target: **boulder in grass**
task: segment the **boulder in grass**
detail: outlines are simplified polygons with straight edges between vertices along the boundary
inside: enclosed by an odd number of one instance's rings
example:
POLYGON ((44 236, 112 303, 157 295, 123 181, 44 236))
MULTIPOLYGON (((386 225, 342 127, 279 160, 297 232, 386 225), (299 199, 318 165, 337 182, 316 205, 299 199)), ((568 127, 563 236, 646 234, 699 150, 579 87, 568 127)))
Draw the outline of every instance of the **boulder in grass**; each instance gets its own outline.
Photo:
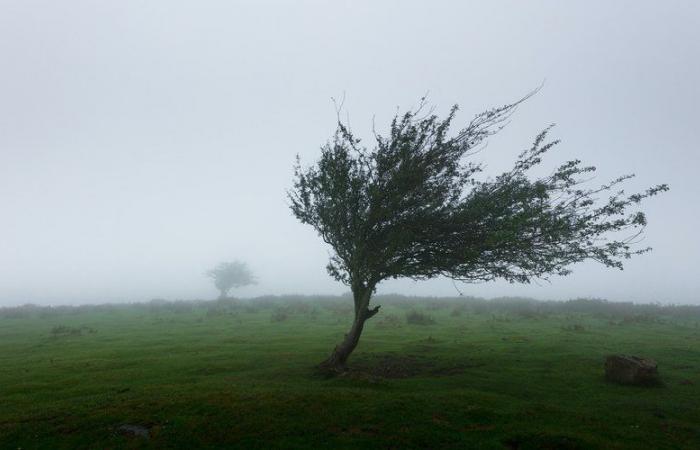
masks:
POLYGON ((651 359, 625 355, 613 355, 606 358, 605 365, 605 376, 607 380, 615 383, 628 385, 649 386, 660 385, 661 383, 658 371, 657 363, 651 359))

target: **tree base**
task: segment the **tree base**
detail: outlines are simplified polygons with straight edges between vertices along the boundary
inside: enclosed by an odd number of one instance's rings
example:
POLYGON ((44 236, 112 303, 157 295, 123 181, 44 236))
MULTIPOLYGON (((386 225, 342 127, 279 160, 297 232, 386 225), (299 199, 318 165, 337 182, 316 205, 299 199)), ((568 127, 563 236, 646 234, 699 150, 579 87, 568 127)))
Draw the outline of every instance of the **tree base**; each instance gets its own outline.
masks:
POLYGON ((345 374, 348 370, 347 365, 338 361, 335 357, 331 357, 319 363, 316 367, 317 372, 321 375, 327 378, 330 378, 345 374))
MULTIPOLYGON (((368 291, 368 294, 361 298, 366 298, 365 303, 361 308, 357 310, 354 322, 350 330, 345 336, 343 341, 337 345, 329 357, 324 361, 319 364, 317 368, 320 373, 327 377, 332 377, 348 373, 347 362, 350 355, 357 346, 365 322, 378 313, 380 306, 368 310, 365 304, 369 302, 369 294, 372 291, 368 291)), ((355 301, 357 306, 358 301, 357 298, 355 301)))

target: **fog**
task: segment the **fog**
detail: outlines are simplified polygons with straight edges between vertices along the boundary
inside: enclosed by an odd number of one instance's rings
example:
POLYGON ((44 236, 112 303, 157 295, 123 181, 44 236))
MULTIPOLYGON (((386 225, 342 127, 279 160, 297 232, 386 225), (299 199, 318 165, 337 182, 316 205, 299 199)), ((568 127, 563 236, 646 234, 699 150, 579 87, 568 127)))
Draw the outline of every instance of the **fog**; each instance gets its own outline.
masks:
MULTIPOLYGON (((552 136, 563 140, 544 162, 550 168, 573 157, 598 167, 593 184, 630 172, 638 174, 627 186, 628 192, 667 182, 672 190, 642 204, 650 219, 643 243, 655 251, 629 261, 622 272, 591 263, 577 264, 571 276, 531 285, 505 283, 457 284, 465 296, 523 295, 546 299, 593 297, 640 302, 700 303, 696 258, 700 254, 698 198, 700 71, 700 3, 692 1, 544 2, 276 1, 121 1, 117 2, 2 0, 0 10, 0 305, 88 303, 175 299, 215 298, 217 291, 203 273, 221 261, 245 260, 260 282, 232 293, 246 297, 268 294, 339 294, 348 290, 324 272, 330 250, 310 227, 300 224, 290 213, 286 197, 296 153, 309 165, 335 129, 336 114, 331 98, 345 97, 344 108, 355 132, 370 141, 373 119, 380 134, 398 108, 410 108, 426 93, 440 115, 456 102, 461 108, 455 126, 487 108, 513 101, 544 82, 542 90, 519 108, 511 123, 476 157, 492 176, 509 168, 518 153, 548 124, 556 123, 552 136)), ((456 295, 455 285, 445 278, 422 282, 399 280, 382 283, 378 292, 426 295, 456 295)))

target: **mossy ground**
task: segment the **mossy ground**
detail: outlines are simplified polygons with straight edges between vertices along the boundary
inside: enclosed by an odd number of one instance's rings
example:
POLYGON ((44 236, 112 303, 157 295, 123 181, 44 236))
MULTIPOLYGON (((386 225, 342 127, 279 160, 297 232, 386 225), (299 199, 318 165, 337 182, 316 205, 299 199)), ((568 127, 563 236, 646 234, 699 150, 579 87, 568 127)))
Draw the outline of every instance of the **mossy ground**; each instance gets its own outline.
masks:
POLYGON ((351 361, 354 370, 344 376, 329 379, 317 375, 313 367, 325 357, 350 325, 350 310, 337 300, 270 304, 250 302, 193 304, 186 308, 130 307, 28 314, 24 317, 0 317, 0 448, 325 448, 329 449, 356 448, 700 448, 700 330, 695 320, 683 317, 625 320, 605 315, 472 311, 448 302, 388 303, 367 325, 359 347, 351 361), (665 385, 656 389, 610 385, 603 378, 603 358, 612 352, 640 355, 656 359, 665 385), (431 325, 409 325, 404 318, 412 310, 422 311, 436 322, 431 325), (147 427, 150 438, 122 434, 118 427, 125 424, 147 427))

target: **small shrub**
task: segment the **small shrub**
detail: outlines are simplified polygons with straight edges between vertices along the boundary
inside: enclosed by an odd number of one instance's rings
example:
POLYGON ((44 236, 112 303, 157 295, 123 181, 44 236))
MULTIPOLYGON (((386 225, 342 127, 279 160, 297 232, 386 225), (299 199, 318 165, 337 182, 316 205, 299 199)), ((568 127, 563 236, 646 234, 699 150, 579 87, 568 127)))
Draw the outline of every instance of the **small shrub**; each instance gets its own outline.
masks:
MULTIPOLYGON (((162 299, 153 299, 147 303, 141 304, 135 304, 131 307, 141 308, 153 314, 185 314, 192 313, 194 310, 197 302, 193 301, 186 301, 182 300, 178 301, 169 301, 162 299)), ((106 309, 114 308, 114 305, 96 305, 90 309, 101 311, 106 309)))
POLYGON ((66 336, 79 336, 84 333, 96 333, 95 329, 87 326, 77 327, 72 327, 63 325, 54 326, 51 330, 51 334, 55 337, 66 336))
POLYGON ((622 323, 627 324, 644 324, 663 323, 663 321, 658 317, 651 314, 635 314, 631 315, 625 315, 622 319, 622 323))
POLYGON ((33 314, 41 309, 39 306, 31 304, 25 304, 25 305, 13 307, 0 308, 0 316, 9 319, 24 319, 32 317, 33 314))
POLYGON ((351 302, 329 302, 323 304, 323 307, 329 310, 333 314, 339 316, 347 316, 353 314, 353 306, 351 302))
POLYGON ((206 312, 206 317, 212 317, 232 315, 236 315, 238 311, 242 309, 240 302, 234 299, 220 299, 212 302, 208 302, 206 312))
POLYGON ((279 308, 274 311, 273 312, 271 316, 271 322, 282 322, 287 320, 289 316, 288 315, 285 311, 279 308))
POLYGON ((452 310, 450 314, 453 317, 458 317, 467 312, 467 307, 464 305, 456 305, 452 310))
POLYGON ((474 314, 479 315, 487 314, 491 311, 490 306, 486 301, 482 301, 480 302, 475 302, 475 303, 471 305, 471 310, 474 314))
POLYGON ((382 316, 382 317, 377 323, 378 326, 385 328, 397 328, 401 326, 401 321, 400 317, 394 314, 387 314, 382 316))
POLYGON ((499 314, 492 314, 490 318, 486 321, 489 323, 509 323, 512 321, 511 320, 508 316, 499 314))
POLYGON ((42 319, 53 318, 70 314, 74 315, 77 314, 78 309, 74 307, 68 306, 46 306, 48 307, 43 307, 38 310, 38 317, 42 319))
POLYGON ((581 324, 575 323, 577 324, 571 324, 560 327, 565 331, 581 332, 585 331, 585 327, 581 324))
POLYGON ((413 310, 414 311, 409 311, 406 315, 406 320, 408 324, 413 325, 431 325, 435 324, 435 320, 431 316, 421 312, 413 310))
POLYGON ((175 314, 188 314, 194 312, 194 306, 191 302, 183 301, 175 301, 177 302, 172 302, 168 304, 167 310, 175 314))
POLYGON ((308 303, 304 302, 292 302, 286 305, 285 304, 285 308, 290 314, 311 315, 314 311, 313 306, 308 303))
POLYGON ((251 300, 246 301, 244 309, 246 313, 250 313, 255 314, 265 310, 272 310, 278 307, 279 300, 275 298, 270 296, 265 296, 267 297, 262 297, 251 300))
POLYGON ((448 302, 444 300, 432 300, 428 302, 427 303, 426 309, 433 311, 442 310, 442 309, 446 309, 450 306, 449 302, 448 302))
POLYGON ((519 309, 521 310, 516 310, 515 313, 519 318, 526 319, 539 319, 544 317, 544 315, 535 310, 527 309, 519 309))
POLYGON ((207 308, 205 316, 208 318, 223 316, 233 315, 237 314, 233 311, 229 310, 225 308, 213 307, 207 308))

